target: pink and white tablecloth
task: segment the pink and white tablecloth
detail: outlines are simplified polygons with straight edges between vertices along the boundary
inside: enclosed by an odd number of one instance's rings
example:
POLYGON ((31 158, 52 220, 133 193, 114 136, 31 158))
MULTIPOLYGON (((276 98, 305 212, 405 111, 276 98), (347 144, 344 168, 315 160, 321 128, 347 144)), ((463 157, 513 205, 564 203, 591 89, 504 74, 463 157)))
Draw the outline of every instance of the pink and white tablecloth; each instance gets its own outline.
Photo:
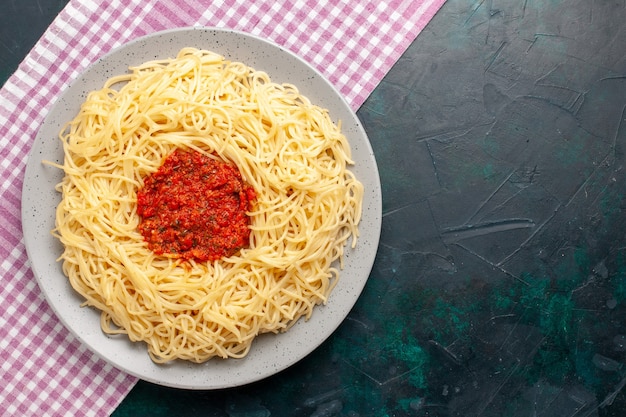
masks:
POLYGON ((21 190, 28 153, 41 123, 60 92, 89 65, 109 50, 137 37, 161 30, 189 26, 214 26, 240 30, 267 38, 289 49, 317 67, 344 95, 355 111, 446 0, 281 0, 227 0, 223 1, 183 0, 71 0, 47 30, 0 92, 0 150, 1 154, 0 241, 1 276, 0 295, 0 352, 1 358, 0 415, 108 415, 116 408, 137 380, 103 362, 73 338, 54 315, 41 293, 33 276, 24 247, 20 214, 21 190))

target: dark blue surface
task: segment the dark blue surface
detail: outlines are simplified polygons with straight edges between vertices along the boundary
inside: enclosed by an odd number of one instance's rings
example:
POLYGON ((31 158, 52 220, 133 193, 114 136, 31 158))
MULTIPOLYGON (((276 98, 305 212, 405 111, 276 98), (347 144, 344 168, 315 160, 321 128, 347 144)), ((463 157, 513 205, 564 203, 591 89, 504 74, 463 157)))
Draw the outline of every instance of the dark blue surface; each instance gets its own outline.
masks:
MULTIPOLYGON (((140 382, 115 412, 116 417, 141 415, 162 416, 507 416, 577 417, 626 415, 626 220, 624 215, 626 183, 626 1, 449 0, 357 113, 369 134, 379 166, 383 188, 383 230, 376 263, 362 297, 339 330, 309 357, 279 375, 245 387, 215 392, 200 392, 171 389, 140 382)), ((0 45, 14 45, 10 58, 18 58, 54 16, 51 11, 35 16, 41 25, 28 36, 2 28, 0 45)), ((4 74, 13 71, 16 59, 0 61, 4 74)), ((14 6, 26 10, 36 2, 24 1, 14 6)))
POLYGON ((0 10, 0 85, 2 85, 15 70, 56 16, 68 2, 67 0, 26 0, 22 1, 10 0, 3 0, 0 10))

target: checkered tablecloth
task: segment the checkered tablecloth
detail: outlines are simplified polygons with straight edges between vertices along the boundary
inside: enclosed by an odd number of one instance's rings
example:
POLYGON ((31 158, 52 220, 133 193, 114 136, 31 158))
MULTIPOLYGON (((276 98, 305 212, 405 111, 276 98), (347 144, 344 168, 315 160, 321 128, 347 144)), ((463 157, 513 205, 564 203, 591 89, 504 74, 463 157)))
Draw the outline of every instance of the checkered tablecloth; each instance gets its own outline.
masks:
POLYGON ((0 308, 0 352, 1 358, 0 415, 109 415, 135 384, 136 379, 106 364, 80 344, 59 322, 43 297, 33 276, 24 246, 20 214, 21 192, 27 156, 40 125, 56 98, 72 80, 99 57, 113 48, 140 36, 166 29, 189 26, 209 26, 235 29, 258 35, 282 45, 314 65, 344 94, 355 111, 446 0, 349 0, 311 1, 227 0, 223 1, 179 0, 72 0, 54 21, 0 91, 0 141, 2 185, 0 203, 0 255, 1 263, 0 308))

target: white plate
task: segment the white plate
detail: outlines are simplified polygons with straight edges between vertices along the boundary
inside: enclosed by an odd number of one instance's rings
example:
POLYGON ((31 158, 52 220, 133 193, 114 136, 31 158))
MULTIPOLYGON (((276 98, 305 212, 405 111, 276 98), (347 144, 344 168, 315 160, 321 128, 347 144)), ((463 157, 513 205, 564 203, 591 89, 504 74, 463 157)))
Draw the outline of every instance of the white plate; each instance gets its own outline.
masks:
POLYGON ((139 378, 162 385, 191 389, 217 389, 247 384, 275 374, 302 359, 327 339, 346 317, 358 298, 367 280, 375 258, 381 227, 382 198, 377 166, 370 143, 357 117, 334 87, 307 63, 284 49, 257 37, 235 31, 204 28, 185 28, 161 32, 141 38, 116 49, 93 64, 64 92, 48 114, 36 138, 28 160, 23 188, 22 215, 25 243, 35 276, 47 300, 63 323, 78 339, 110 364, 139 378), (60 243, 49 232, 54 228, 55 210, 61 197, 53 188, 63 178, 60 170, 42 164, 42 159, 62 163, 62 148, 58 133, 64 124, 75 117, 88 92, 100 88, 108 77, 128 71, 128 67, 153 59, 174 57, 181 48, 188 46, 215 51, 232 60, 239 61, 269 74, 273 81, 294 83, 313 102, 328 109, 334 121, 342 120, 342 128, 350 143, 356 165, 352 169, 365 188, 364 204, 358 244, 355 250, 346 249, 345 268, 326 305, 316 307, 309 321, 301 320, 286 333, 263 335, 256 339, 245 359, 213 359, 201 364, 179 361, 162 366, 151 362, 144 343, 132 343, 125 337, 108 337, 101 331, 98 311, 80 306, 82 299, 71 287, 62 272, 60 263, 56 261, 62 250, 60 243))

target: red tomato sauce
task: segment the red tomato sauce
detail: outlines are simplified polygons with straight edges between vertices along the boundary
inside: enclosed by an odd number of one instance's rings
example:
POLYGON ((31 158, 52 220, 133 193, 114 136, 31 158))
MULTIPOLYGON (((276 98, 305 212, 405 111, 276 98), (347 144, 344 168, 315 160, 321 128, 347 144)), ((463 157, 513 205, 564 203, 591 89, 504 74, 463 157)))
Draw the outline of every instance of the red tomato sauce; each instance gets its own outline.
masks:
POLYGON ((145 178, 143 187, 137 191, 137 212, 141 218, 138 229, 154 253, 184 260, 211 261, 232 255, 247 245, 249 238, 249 218, 246 212, 256 197, 253 189, 242 178, 241 174, 235 165, 211 158, 196 151, 185 151, 178 148, 166 158, 163 164, 156 172, 145 178))

